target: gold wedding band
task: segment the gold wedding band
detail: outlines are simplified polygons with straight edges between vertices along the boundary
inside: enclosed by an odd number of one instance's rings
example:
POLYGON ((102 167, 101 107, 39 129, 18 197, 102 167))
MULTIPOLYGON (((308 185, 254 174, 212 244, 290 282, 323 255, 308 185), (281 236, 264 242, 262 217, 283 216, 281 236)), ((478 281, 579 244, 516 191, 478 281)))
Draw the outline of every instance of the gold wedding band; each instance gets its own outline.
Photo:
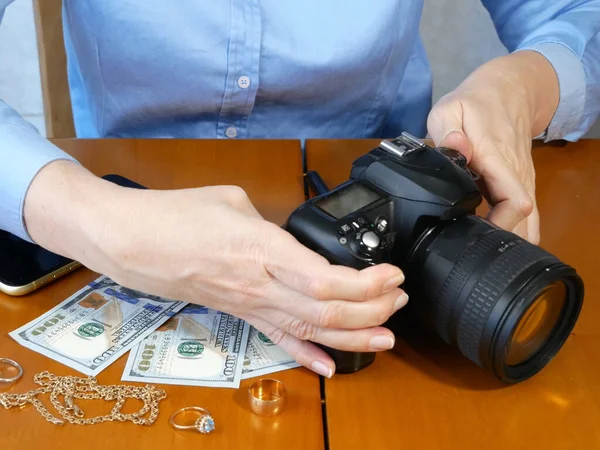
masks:
POLYGON ((213 418, 210 414, 209 411, 204 408, 193 406, 182 408, 174 412, 169 419, 171 426, 180 430, 195 430, 203 434, 211 433, 215 428, 215 423, 213 418), (190 425, 182 425, 176 422, 177 416, 188 411, 194 411, 199 413, 199 417, 190 425))
POLYGON ((16 375, 9 377, 0 377, 0 383, 12 383, 18 380, 23 374, 23 370, 20 364, 13 360, 8 358, 0 358, 0 374, 3 365, 8 366, 12 370, 16 370, 16 375))
POLYGON ((267 417, 272 417, 282 413, 285 406, 287 394, 285 386, 282 382, 274 379, 260 379, 250 386, 248 393, 250 408, 252 412, 260 416, 267 417))

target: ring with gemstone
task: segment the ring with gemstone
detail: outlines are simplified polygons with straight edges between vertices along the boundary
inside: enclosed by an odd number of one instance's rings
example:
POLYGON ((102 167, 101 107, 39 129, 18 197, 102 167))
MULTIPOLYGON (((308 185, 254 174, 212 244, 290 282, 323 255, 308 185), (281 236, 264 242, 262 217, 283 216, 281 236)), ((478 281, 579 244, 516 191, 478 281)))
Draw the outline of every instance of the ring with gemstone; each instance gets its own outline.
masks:
POLYGON ((22 366, 14 360, 7 358, 0 358, 0 383, 12 383, 18 380, 22 376, 23 372, 22 366), (15 374, 11 376, 4 376, 5 372, 10 372, 15 374))
POLYGON ((274 379, 260 379, 250 386, 248 393, 248 399, 251 411, 257 415, 265 417, 271 417, 276 416, 282 413, 286 404, 287 392, 285 386, 281 381, 274 379))
POLYGON ((215 422, 209 411, 204 408, 193 406, 182 408, 173 413, 170 419, 170 424, 175 428, 181 430, 195 430, 203 434, 211 433, 215 428, 215 422), (193 423, 188 425, 184 425, 176 422, 176 417, 187 412, 192 411, 199 413, 199 415, 193 423))

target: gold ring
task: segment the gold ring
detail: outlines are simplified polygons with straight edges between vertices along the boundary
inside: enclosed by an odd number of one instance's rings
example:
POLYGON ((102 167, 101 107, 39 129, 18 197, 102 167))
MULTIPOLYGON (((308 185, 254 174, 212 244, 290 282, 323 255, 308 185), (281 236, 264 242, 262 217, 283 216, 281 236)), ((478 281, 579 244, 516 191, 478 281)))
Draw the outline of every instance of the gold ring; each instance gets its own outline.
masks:
POLYGON ((15 369, 17 373, 12 377, 0 377, 0 383, 12 383, 18 380, 23 374, 23 370, 20 364, 13 360, 8 358, 0 358, 0 365, 6 365, 11 367, 15 369))
POLYGON ((282 382, 274 379, 260 379, 250 386, 248 393, 250 408, 252 412, 260 416, 267 417, 272 417, 282 413, 285 406, 287 394, 285 386, 282 382))
POLYGON ((203 434, 211 433, 215 428, 215 423, 213 418, 210 414, 209 411, 204 408, 193 406, 192 406, 179 409, 172 414, 169 420, 171 425, 175 428, 181 430, 190 430, 194 429, 203 434), (176 423, 175 418, 180 414, 188 411, 195 411, 200 413, 199 417, 195 421, 192 425, 183 425, 176 423))

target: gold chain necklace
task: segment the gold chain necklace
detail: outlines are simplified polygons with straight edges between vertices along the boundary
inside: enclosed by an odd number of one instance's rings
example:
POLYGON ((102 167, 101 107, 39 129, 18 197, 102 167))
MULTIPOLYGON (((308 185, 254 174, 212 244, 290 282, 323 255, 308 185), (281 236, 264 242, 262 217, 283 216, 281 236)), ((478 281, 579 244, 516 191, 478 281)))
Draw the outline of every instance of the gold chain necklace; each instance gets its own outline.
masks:
POLYGON ((85 425, 111 421, 129 421, 139 425, 151 425, 157 418, 159 411, 159 402, 166 397, 165 391, 149 385, 143 387, 122 385, 99 385, 95 377, 84 378, 69 376, 56 376, 46 371, 34 376, 34 382, 42 386, 23 394, 0 394, 0 403, 7 409, 14 407, 22 407, 30 402, 46 420, 57 425, 63 425, 64 421, 52 415, 36 396, 49 393, 51 403, 66 421, 74 424, 85 425), (74 403, 74 399, 100 399, 108 401, 117 400, 109 414, 90 418, 84 418, 84 412, 74 403), (140 399, 144 404, 140 410, 134 413, 123 414, 121 410, 127 398, 140 399), (64 405, 58 398, 62 395, 64 399, 64 405))

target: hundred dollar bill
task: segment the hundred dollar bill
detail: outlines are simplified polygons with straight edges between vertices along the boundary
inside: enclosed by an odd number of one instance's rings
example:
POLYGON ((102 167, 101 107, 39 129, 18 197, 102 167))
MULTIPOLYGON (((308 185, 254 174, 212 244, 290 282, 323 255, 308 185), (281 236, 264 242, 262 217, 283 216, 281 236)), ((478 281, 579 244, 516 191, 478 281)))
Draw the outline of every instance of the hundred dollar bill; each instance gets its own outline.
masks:
POLYGON ((111 364, 123 354, 174 315, 185 306, 185 302, 170 300, 122 287, 109 278, 102 276, 86 286, 45 314, 12 332, 10 336, 22 345, 88 375, 96 375, 111 364))
POLYGON ((228 314, 197 305, 188 305, 179 314, 172 318, 156 331, 150 335, 131 351, 122 377, 122 381, 135 381, 147 383, 155 383, 238 388, 240 382, 243 360, 248 340, 249 326, 245 321, 228 314))
POLYGON ((300 367, 300 365, 281 348, 273 343, 267 336, 253 327, 251 327, 248 343, 246 350, 245 359, 241 378, 245 379, 268 374, 292 368, 300 367))

